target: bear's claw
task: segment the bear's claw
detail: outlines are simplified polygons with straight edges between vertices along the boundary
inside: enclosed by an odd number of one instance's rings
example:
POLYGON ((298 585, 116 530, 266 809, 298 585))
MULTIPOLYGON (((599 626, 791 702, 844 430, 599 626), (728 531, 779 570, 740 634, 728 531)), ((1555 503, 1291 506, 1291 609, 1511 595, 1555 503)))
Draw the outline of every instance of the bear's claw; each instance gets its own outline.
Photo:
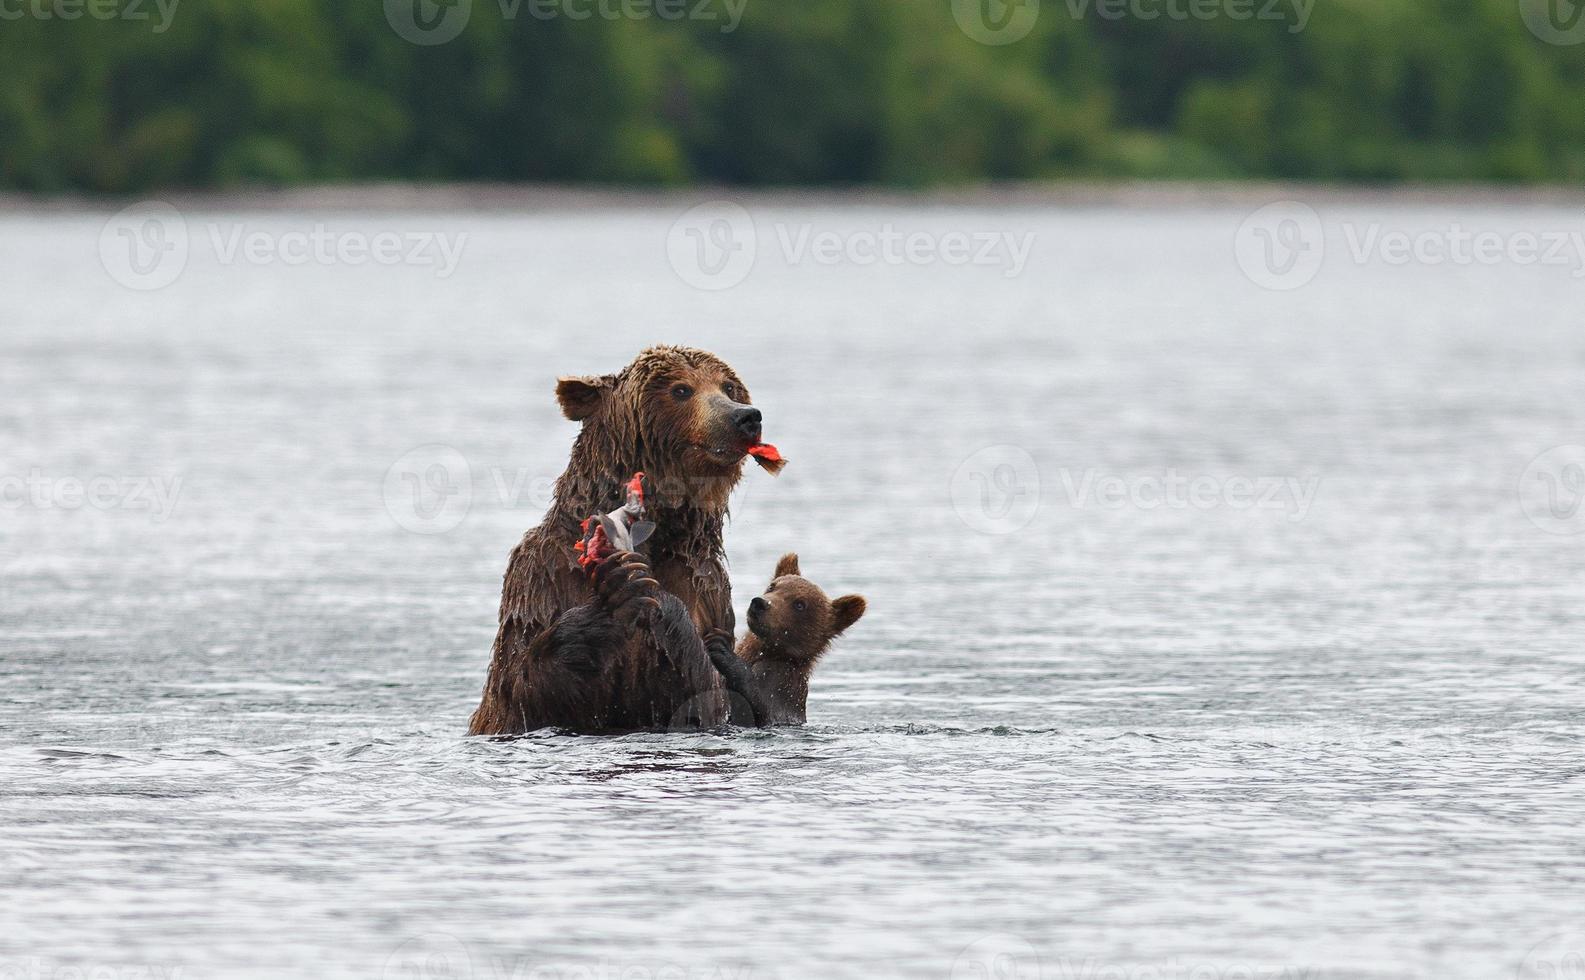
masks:
POLYGON ((597 598, 609 609, 613 617, 624 626, 644 625, 649 621, 651 613, 659 609, 661 589, 647 562, 642 556, 632 552, 617 552, 600 562, 595 568, 594 581, 597 598))

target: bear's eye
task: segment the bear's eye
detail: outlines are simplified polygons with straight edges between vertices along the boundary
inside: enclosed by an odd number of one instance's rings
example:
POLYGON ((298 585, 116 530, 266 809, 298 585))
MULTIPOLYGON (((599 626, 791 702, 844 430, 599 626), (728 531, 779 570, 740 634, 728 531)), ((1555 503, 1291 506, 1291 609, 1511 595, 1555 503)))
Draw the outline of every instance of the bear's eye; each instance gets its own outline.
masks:
POLYGON ((683 384, 677 384, 672 387, 671 392, 672 396, 678 401, 683 401, 692 396, 693 390, 690 386, 683 384))
POLYGON ((795 611, 801 613, 806 610, 806 603, 802 600, 796 600, 793 605, 795 611))
POLYGON ((721 388, 730 400, 737 401, 741 400, 741 390, 735 383, 727 382, 721 388))

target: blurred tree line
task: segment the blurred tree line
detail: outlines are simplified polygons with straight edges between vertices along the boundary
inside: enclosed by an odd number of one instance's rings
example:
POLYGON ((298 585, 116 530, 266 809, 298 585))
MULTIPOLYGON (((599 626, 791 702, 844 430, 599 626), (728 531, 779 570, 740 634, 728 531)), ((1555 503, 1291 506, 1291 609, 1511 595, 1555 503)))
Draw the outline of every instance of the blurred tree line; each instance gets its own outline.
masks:
POLYGON ((382 179, 532 181, 922 184, 980 179, 1089 177, 1296 178, 1349 181, 1468 180, 1575 182, 1585 179, 1585 46, 1549 45, 1530 32, 1512 0, 1317 0, 1301 30, 1289 0, 1283 18, 1101 16, 1091 0, 1045 0, 1031 33, 1007 46, 982 45, 958 27, 950 0, 748 0, 730 32, 721 0, 714 20, 536 17, 507 0, 472 0, 465 28, 446 44, 416 45, 396 32, 378 0, 184 0, 163 23, 153 0, 86 0, 108 16, 59 17, 61 0, 0 0, 0 185, 36 191, 127 192, 155 187, 382 179))

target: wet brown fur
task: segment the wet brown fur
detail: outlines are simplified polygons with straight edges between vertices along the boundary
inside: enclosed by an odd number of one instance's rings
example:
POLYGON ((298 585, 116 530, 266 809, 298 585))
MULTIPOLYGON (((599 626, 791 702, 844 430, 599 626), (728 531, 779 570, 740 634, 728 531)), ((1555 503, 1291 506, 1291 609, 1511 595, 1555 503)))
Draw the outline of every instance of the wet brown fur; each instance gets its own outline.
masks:
MULTIPOLYGON (((702 636, 733 631, 730 586, 724 565, 722 534, 729 493, 741 477, 744 443, 725 426, 724 412, 750 404, 747 388, 728 365, 704 350, 663 346, 649 348, 617 374, 559 379, 556 394, 565 415, 583 426, 555 488, 555 499, 541 524, 528 532, 513 551, 504 578, 498 630, 481 702, 470 722, 470 734, 515 734, 554 724, 585 730, 598 729, 602 719, 631 716, 632 705, 665 705, 699 696, 712 703, 722 684, 708 662, 654 667, 642 661, 654 651, 650 644, 601 634, 597 610, 581 615, 582 623, 558 623, 558 616, 588 604, 594 595, 587 574, 574 563, 582 519, 611 511, 624 502, 625 482, 637 470, 646 473, 648 516, 658 527, 644 548, 655 578, 702 636), (591 672, 618 677, 612 684, 588 684, 591 672), (577 627, 593 630, 591 642, 571 642, 577 627), (615 663, 596 662, 613 643, 615 663), (674 394, 680 384, 694 392, 684 400, 674 394), (566 718, 587 720, 588 725, 564 725, 566 718)), ((675 629, 680 617, 658 616, 659 628, 675 629)), ((714 724, 708 706, 699 721, 714 724)))
MULTIPOLYGON (((866 600, 860 595, 845 595, 831 601, 820 588, 800 575, 797 554, 790 553, 781 557, 767 591, 759 598, 765 602, 758 617, 751 606, 748 632, 738 644, 735 652, 748 666, 756 692, 755 705, 760 725, 804 724, 806 717, 806 705, 810 675, 832 641, 866 613, 866 600)), ((740 714, 734 713, 734 722, 742 722, 740 714)))

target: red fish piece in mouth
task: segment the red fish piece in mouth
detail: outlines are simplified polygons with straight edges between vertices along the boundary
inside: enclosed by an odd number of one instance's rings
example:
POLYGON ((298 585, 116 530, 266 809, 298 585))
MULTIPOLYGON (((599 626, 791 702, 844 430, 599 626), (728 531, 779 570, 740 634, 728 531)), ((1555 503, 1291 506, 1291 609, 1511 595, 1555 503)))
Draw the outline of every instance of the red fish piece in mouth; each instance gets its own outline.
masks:
POLYGON ((746 452, 755 458, 760 465, 774 476, 785 466, 787 462, 774 445, 761 442, 747 448, 746 452))
POLYGON ((736 461, 746 454, 754 458, 762 467, 775 476, 785 465, 787 461, 775 446, 767 443, 759 442, 740 449, 718 448, 710 448, 700 445, 694 447, 714 458, 724 461, 736 461))

